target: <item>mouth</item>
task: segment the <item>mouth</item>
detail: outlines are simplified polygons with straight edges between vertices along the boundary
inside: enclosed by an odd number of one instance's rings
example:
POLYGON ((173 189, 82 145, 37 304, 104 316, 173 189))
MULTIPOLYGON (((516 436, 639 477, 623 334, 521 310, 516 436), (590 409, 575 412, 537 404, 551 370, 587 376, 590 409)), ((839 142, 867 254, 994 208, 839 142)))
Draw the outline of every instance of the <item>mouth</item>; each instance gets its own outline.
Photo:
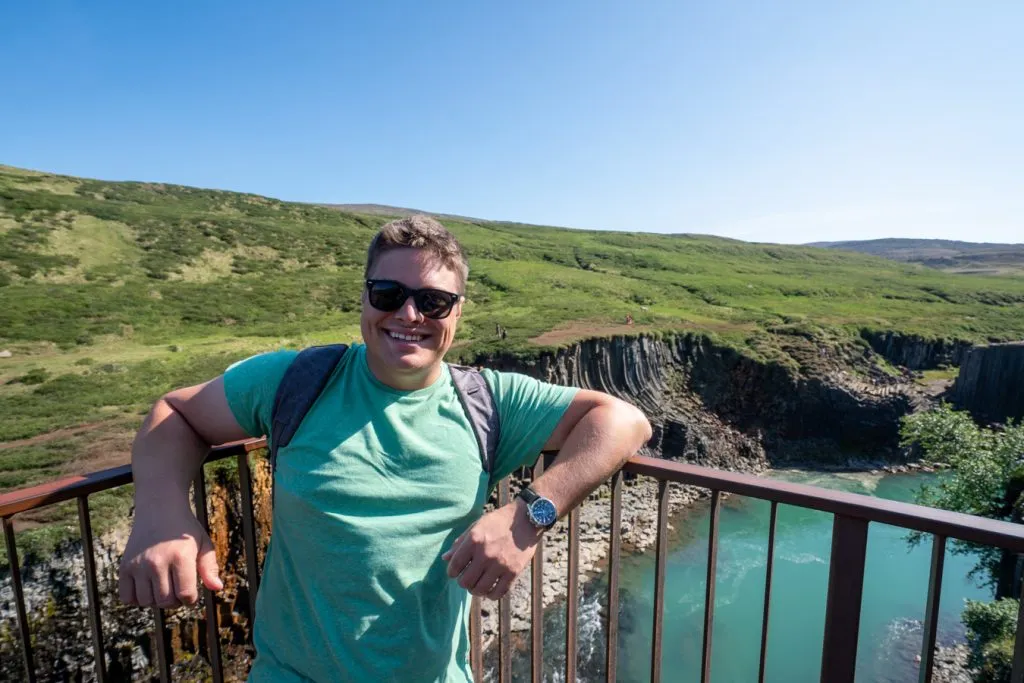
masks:
POLYGON ((407 343, 418 343, 423 341, 428 338, 429 335, 407 333, 403 333, 392 330, 385 330, 385 334, 391 339, 397 341, 407 343))

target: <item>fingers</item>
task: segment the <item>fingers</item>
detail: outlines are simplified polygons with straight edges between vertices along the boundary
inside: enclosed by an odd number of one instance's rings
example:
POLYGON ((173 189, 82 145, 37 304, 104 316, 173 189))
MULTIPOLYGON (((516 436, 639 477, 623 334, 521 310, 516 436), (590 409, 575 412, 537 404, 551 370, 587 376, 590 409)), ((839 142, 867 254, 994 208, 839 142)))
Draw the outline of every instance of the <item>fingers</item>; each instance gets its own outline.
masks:
POLYGON ((138 604, 135 590, 134 578, 127 566, 123 561, 119 570, 119 597, 122 603, 129 605, 134 605, 138 604))
POLYGON ((459 577, 458 584, 462 587, 473 592, 473 590, 484 575, 486 567, 484 562, 480 561, 472 561, 459 577))
POLYGON ((144 607, 155 605, 152 586, 148 577, 136 575, 134 579, 135 591, 138 605, 144 607))
POLYGON ((219 570, 215 550, 208 535, 204 533, 197 558, 197 567, 199 575, 205 587, 215 591, 223 589, 223 583, 219 576, 219 570))
POLYGON ((471 594, 482 597, 487 596, 498 581, 506 572, 504 568, 500 565, 495 563, 486 569, 475 583, 469 585, 469 590, 471 594))
POLYGON ((127 548, 119 570, 119 597, 124 604, 168 609, 178 607, 183 604, 192 605, 198 601, 200 587, 197 574, 205 586, 211 590, 223 589, 214 548, 207 533, 203 533, 177 541, 145 546, 137 551, 133 548, 127 548))
POLYGON ((172 574, 174 563, 172 565, 163 570, 158 570, 152 573, 150 581, 153 591, 153 598, 155 605, 161 608, 174 608, 180 605, 175 590, 172 574))
POLYGON ((491 600, 498 600, 505 596, 512 584, 515 578, 515 575, 511 573, 505 573, 494 585, 486 595, 487 598, 491 600))
POLYGON ((442 560, 448 561, 455 551, 461 544, 464 538, 464 534, 460 534, 453 542, 450 548, 446 552, 442 554, 442 560))
POLYGON ((463 541, 461 535, 454 546, 442 557, 448 560, 448 568, 447 572, 449 577, 453 578, 462 574, 472 559, 472 544, 463 541))
POLYGON ((199 595, 195 570, 192 563, 186 560, 172 562, 169 568, 176 590, 176 596, 180 603, 186 605, 194 605, 198 600, 199 595))

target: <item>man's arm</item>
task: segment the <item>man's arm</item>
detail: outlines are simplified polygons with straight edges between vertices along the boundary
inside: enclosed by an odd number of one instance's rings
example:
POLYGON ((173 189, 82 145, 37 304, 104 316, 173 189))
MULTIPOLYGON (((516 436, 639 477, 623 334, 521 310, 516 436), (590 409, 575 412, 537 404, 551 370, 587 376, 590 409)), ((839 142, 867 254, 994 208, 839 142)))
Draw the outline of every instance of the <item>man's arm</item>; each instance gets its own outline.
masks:
MULTIPOLYGON (((651 438, 651 427, 643 413, 632 405, 600 392, 581 390, 576 395, 545 445, 545 450, 559 450, 558 455, 549 469, 533 483, 534 490, 554 503, 560 517, 566 514, 623 465, 625 461, 651 438)), ((502 597, 532 558, 540 533, 529 521, 524 502, 518 499, 484 516, 460 537, 443 557, 448 563, 448 576, 459 577, 459 583, 473 594, 495 599, 502 597)))
POLYGON ((533 489, 540 495, 553 500, 560 518, 577 506, 595 489, 604 482, 651 438, 652 430, 646 416, 635 406, 600 392, 580 390, 544 447, 544 451, 558 451, 558 455, 546 472, 533 483, 533 489))
POLYGON ((239 440, 249 436, 236 421, 227 403, 222 376, 203 384, 172 391, 157 401, 139 429, 132 447, 132 468, 135 487, 135 521, 120 565, 119 594, 122 601, 143 606, 175 607, 181 604, 192 604, 198 599, 197 570, 206 588, 221 589, 215 555, 209 537, 192 512, 189 502, 189 485, 198 473, 211 445, 239 440))

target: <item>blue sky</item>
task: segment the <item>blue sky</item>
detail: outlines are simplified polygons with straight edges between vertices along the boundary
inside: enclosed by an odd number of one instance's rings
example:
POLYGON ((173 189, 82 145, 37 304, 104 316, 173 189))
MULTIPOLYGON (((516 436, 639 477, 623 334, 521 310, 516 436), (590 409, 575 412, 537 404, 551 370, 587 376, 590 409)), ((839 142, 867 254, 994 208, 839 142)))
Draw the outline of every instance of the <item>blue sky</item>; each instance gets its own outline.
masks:
POLYGON ((5 2, 0 10, 0 163, 89 177, 159 181, 253 192, 296 201, 383 203, 472 216, 584 228, 710 233, 756 241, 797 242, 901 236, 1024 242, 1024 3, 1015 0, 806 2, 653 1, 375 2, 90 2, 5 2))

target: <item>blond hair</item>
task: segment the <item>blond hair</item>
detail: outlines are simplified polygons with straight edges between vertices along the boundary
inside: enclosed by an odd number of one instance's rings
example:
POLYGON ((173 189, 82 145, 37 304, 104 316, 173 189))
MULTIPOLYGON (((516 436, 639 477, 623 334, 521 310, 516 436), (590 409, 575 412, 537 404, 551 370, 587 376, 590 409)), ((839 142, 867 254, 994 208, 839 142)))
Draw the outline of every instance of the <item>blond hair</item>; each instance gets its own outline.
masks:
POLYGON ((468 277, 469 267, 464 253, 457 239, 437 220, 425 215, 414 215, 390 222, 384 225, 373 239, 368 249, 366 266, 364 276, 368 278, 374 266, 382 254, 393 249, 406 248, 423 250, 440 265, 449 268, 459 277, 460 288, 464 289, 468 277))

